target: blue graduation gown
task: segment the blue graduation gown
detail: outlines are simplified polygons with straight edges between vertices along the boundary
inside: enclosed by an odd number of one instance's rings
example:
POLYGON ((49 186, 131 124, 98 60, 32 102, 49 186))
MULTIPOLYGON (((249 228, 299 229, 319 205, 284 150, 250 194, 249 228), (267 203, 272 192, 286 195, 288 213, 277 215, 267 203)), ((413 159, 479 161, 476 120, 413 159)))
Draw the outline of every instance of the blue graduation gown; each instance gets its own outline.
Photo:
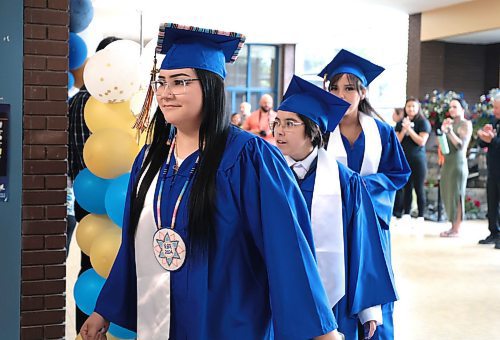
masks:
MULTIPOLYGON (((344 256, 346 272, 346 293, 333 308, 334 314, 339 326, 338 330, 343 333, 347 339, 358 339, 358 321, 357 314, 368 307, 385 304, 397 300, 397 294, 395 289, 391 267, 383 248, 383 232, 380 227, 368 192, 360 176, 337 161, 339 168, 339 174, 342 197, 342 218, 344 229, 344 256)), ((299 180, 300 187, 310 212, 311 208, 316 174, 315 160, 303 180, 299 180)), ((309 243, 313 246, 312 236, 306 231, 309 243)))
MULTIPOLYGON (((171 308, 170 339, 306 339, 330 332, 337 327, 318 273, 313 254, 301 230, 310 230, 310 222, 305 202, 289 168, 278 150, 257 137, 232 126, 224 154, 217 172, 216 184, 215 241, 209 248, 209 254, 201 260, 187 257, 182 269, 171 273, 171 308)), ((122 244, 110 274, 98 298, 95 311, 112 322, 132 330, 136 330, 137 306, 136 272, 134 254, 134 240, 128 236, 130 200, 127 200, 124 222, 122 244)), ((196 158, 196 153, 185 159, 175 177, 170 168, 163 188, 162 217, 164 225, 169 225, 174 203, 196 158)), ((176 229, 188 246, 187 219, 187 199, 183 199, 177 217, 176 229)), ((144 149, 137 158, 132 170, 128 196, 130 199, 132 184, 137 178, 144 154, 144 149)), ((189 197, 190 183, 184 197, 189 197)))
MULTIPOLYGON (((377 173, 363 177, 371 197, 382 227, 388 228, 391 220, 395 194, 397 190, 402 189, 407 182, 411 172, 402 148, 392 127, 382 121, 375 119, 381 139, 382 145, 382 153, 377 173)), ((365 136, 362 131, 358 138, 351 147, 348 139, 342 135, 342 140, 346 151, 347 157, 348 167, 352 170, 358 173, 360 172, 364 156, 365 146, 365 136)))
MULTIPOLYGON (((411 173, 411 171, 399 141, 392 127, 381 121, 375 118, 382 144, 382 152, 377 174, 362 176, 370 195, 381 226, 384 230, 383 236, 384 248, 387 255, 391 259, 391 250, 389 226, 393 208, 396 191, 404 187, 411 173)), ((358 173, 360 172, 364 156, 365 144, 365 136, 362 131, 358 138, 351 147, 349 140, 342 135, 342 139, 347 156, 348 167, 352 170, 358 173)), ((373 339, 394 339, 392 318, 393 306, 393 302, 382 306, 384 320, 384 324, 378 328, 376 334, 373 339)), ((389 261, 391 268, 392 272, 392 265, 389 261)))

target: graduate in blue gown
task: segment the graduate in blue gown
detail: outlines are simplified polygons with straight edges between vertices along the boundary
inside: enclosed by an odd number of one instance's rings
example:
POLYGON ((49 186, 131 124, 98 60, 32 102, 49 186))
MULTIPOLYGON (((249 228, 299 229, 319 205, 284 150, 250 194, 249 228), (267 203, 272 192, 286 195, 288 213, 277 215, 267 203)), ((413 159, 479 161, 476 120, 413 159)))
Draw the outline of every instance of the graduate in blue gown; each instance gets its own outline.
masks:
POLYGON ((397 297, 389 264, 382 245, 382 232, 368 192, 360 176, 339 162, 323 148, 322 134, 333 131, 350 105, 346 102, 324 91, 320 88, 294 75, 285 95, 284 100, 278 110, 276 119, 273 125, 273 131, 277 144, 292 169, 307 203, 312 219, 312 235, 306 232, 309 242, 315 249, 321 277, 341 332, 349 339, 358 339, 358 319, 364 326, 367 338, 372 337, 378 325, 383 324, 381 304, 395 301, 397 297))
POLYGON ((320 278, 314 257, 303 231, 310 233, 310 222, 306 204, 287 164, 277 149, 261 139, 230 125, 229 114, 224 111, 224 89, 225 63, 234 60, 245 39, 239 34, 164 23, 160 28, 157 52, 167 54, 160 68, 158 79, 151 83, 160 107, 153 119, 152 142, 141 151, 132 168, 123 226, 122 243, 112 269, 100 294, 94 312, 81 329, 83 339, 100 339, 111 322, 137 332, 140 339, 340 339, 336 323, 320 278))
MULTIPOLYGON (((391 249, 389 227, 396 191, 404 187, 410 175, 411 170, 406 160, 402 148, 392 127, 375 117, 376 113, 367 98, 367 87, 375 78, 383 72, 383 68, 346 50, 341 50, 334 58, 318 75, 324 79, 324 87, 331 93, 345 100, 351 104, 339 125, 329 136, 328 152, 333 154, 340 162, 361 175, 366 185, 379 220, 380 224, 384 231, 383 236, 384 249, 390 261, 391 249)), ((394 339, 392 318, 393 304, 389 303, 383 306, 383 312, 384 324, 378 328, 374 339, 394 339)))

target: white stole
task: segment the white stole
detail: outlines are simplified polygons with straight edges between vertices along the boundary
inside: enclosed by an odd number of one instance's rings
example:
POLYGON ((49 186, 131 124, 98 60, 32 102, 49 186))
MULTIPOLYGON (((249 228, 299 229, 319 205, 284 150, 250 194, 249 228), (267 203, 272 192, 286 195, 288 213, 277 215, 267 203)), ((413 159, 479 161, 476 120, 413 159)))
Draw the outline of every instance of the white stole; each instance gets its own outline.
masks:
POLYGON ((312 231, 315 247, 319 272, 329 300, 331 307, 335 306, 340 299, 345 295, 344 230, 342 216, 342 201, 338 163, 331 153, 327 153, 322 147, 318 151, 317 168, 311 210, 311 215, 312 231))
MULTIPOLYGON (((378 128, 374 118, 359 111, 359 119, 363 132, 365 135, 365 147, 363 160, 360 172, 360 176, 364 176, 377 173, 382 152, 382 143, 378 128)), ((337 160, 346 166, 348 166, 347 155, 340 133, 340 128, 338 125, 335 130, 330 135, 328 146, 328 152, 333 154, 337 160)))
MULTIPOLYGON (((156 207, 154 205, 154 196, 159 173, 157 173, 149 188, 145 199, 144 206, 141 212, 137 227, 137 231, 134 239, 137 282, 137 339, 155 339, 168 338, 170 330, 170 299, 171 295, 170 290, 170 273, 162 268, 156 260, 151 245, 152 236, 157 229, 153 211, 156 207)), ((139 188, 147 170, 146 169, 140 179, 138 187, 139 188)))

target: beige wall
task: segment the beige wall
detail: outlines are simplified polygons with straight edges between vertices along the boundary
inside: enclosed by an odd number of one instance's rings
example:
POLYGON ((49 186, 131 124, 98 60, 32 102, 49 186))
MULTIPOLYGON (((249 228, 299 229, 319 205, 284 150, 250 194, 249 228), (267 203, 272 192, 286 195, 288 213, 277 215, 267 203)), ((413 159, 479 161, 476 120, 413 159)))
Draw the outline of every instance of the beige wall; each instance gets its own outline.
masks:
POLYGON ((422 13, 421 30, 421 41, 435 40, 457 35, 471 33, 500 28, 500 0, 476 0, 422 13))

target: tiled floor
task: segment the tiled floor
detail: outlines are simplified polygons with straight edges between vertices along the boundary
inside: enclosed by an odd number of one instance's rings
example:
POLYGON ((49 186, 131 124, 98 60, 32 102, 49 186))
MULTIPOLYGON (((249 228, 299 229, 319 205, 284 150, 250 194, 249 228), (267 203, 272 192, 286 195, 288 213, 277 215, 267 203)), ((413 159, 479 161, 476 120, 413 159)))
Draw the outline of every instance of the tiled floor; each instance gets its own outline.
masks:
MULTIPOLYGON (((409 221, 393 221, 392 226, 393 263, 400 298, 395 307, 395 325, 396 339, 408 340, 425 339, 447 340, 464 339, 500 339, 498 325, 500 321, 500 250, 495 250, 492 246, 478 245, 477 241, 487 235, 486 221, 468 221, 463 223, 463 232, 461 238, 439 238, 439 232, 449 228, 446 223, 418 222, 413 219, 409 221)), ((79 253, 75 242, 71 248, 68 260, 67 287, 67 339, 75 339, 73 287, 79 264, 79 253)))
POLYGON ((449 224, 443 223, 421 222, 419 226, 415 219, 404 223, 399 220, 392 224, 393 261, 400 301, 395 304, 395 323, 396 339, 412 340, 421 339, 499 339, 498 325, 500 321, 500 250, 493 249, 492 245, 478 245, 477 241, 488 234, 486 221, 463 222, 461 238, 439 238, 439 232, 449 228, 449 224))

